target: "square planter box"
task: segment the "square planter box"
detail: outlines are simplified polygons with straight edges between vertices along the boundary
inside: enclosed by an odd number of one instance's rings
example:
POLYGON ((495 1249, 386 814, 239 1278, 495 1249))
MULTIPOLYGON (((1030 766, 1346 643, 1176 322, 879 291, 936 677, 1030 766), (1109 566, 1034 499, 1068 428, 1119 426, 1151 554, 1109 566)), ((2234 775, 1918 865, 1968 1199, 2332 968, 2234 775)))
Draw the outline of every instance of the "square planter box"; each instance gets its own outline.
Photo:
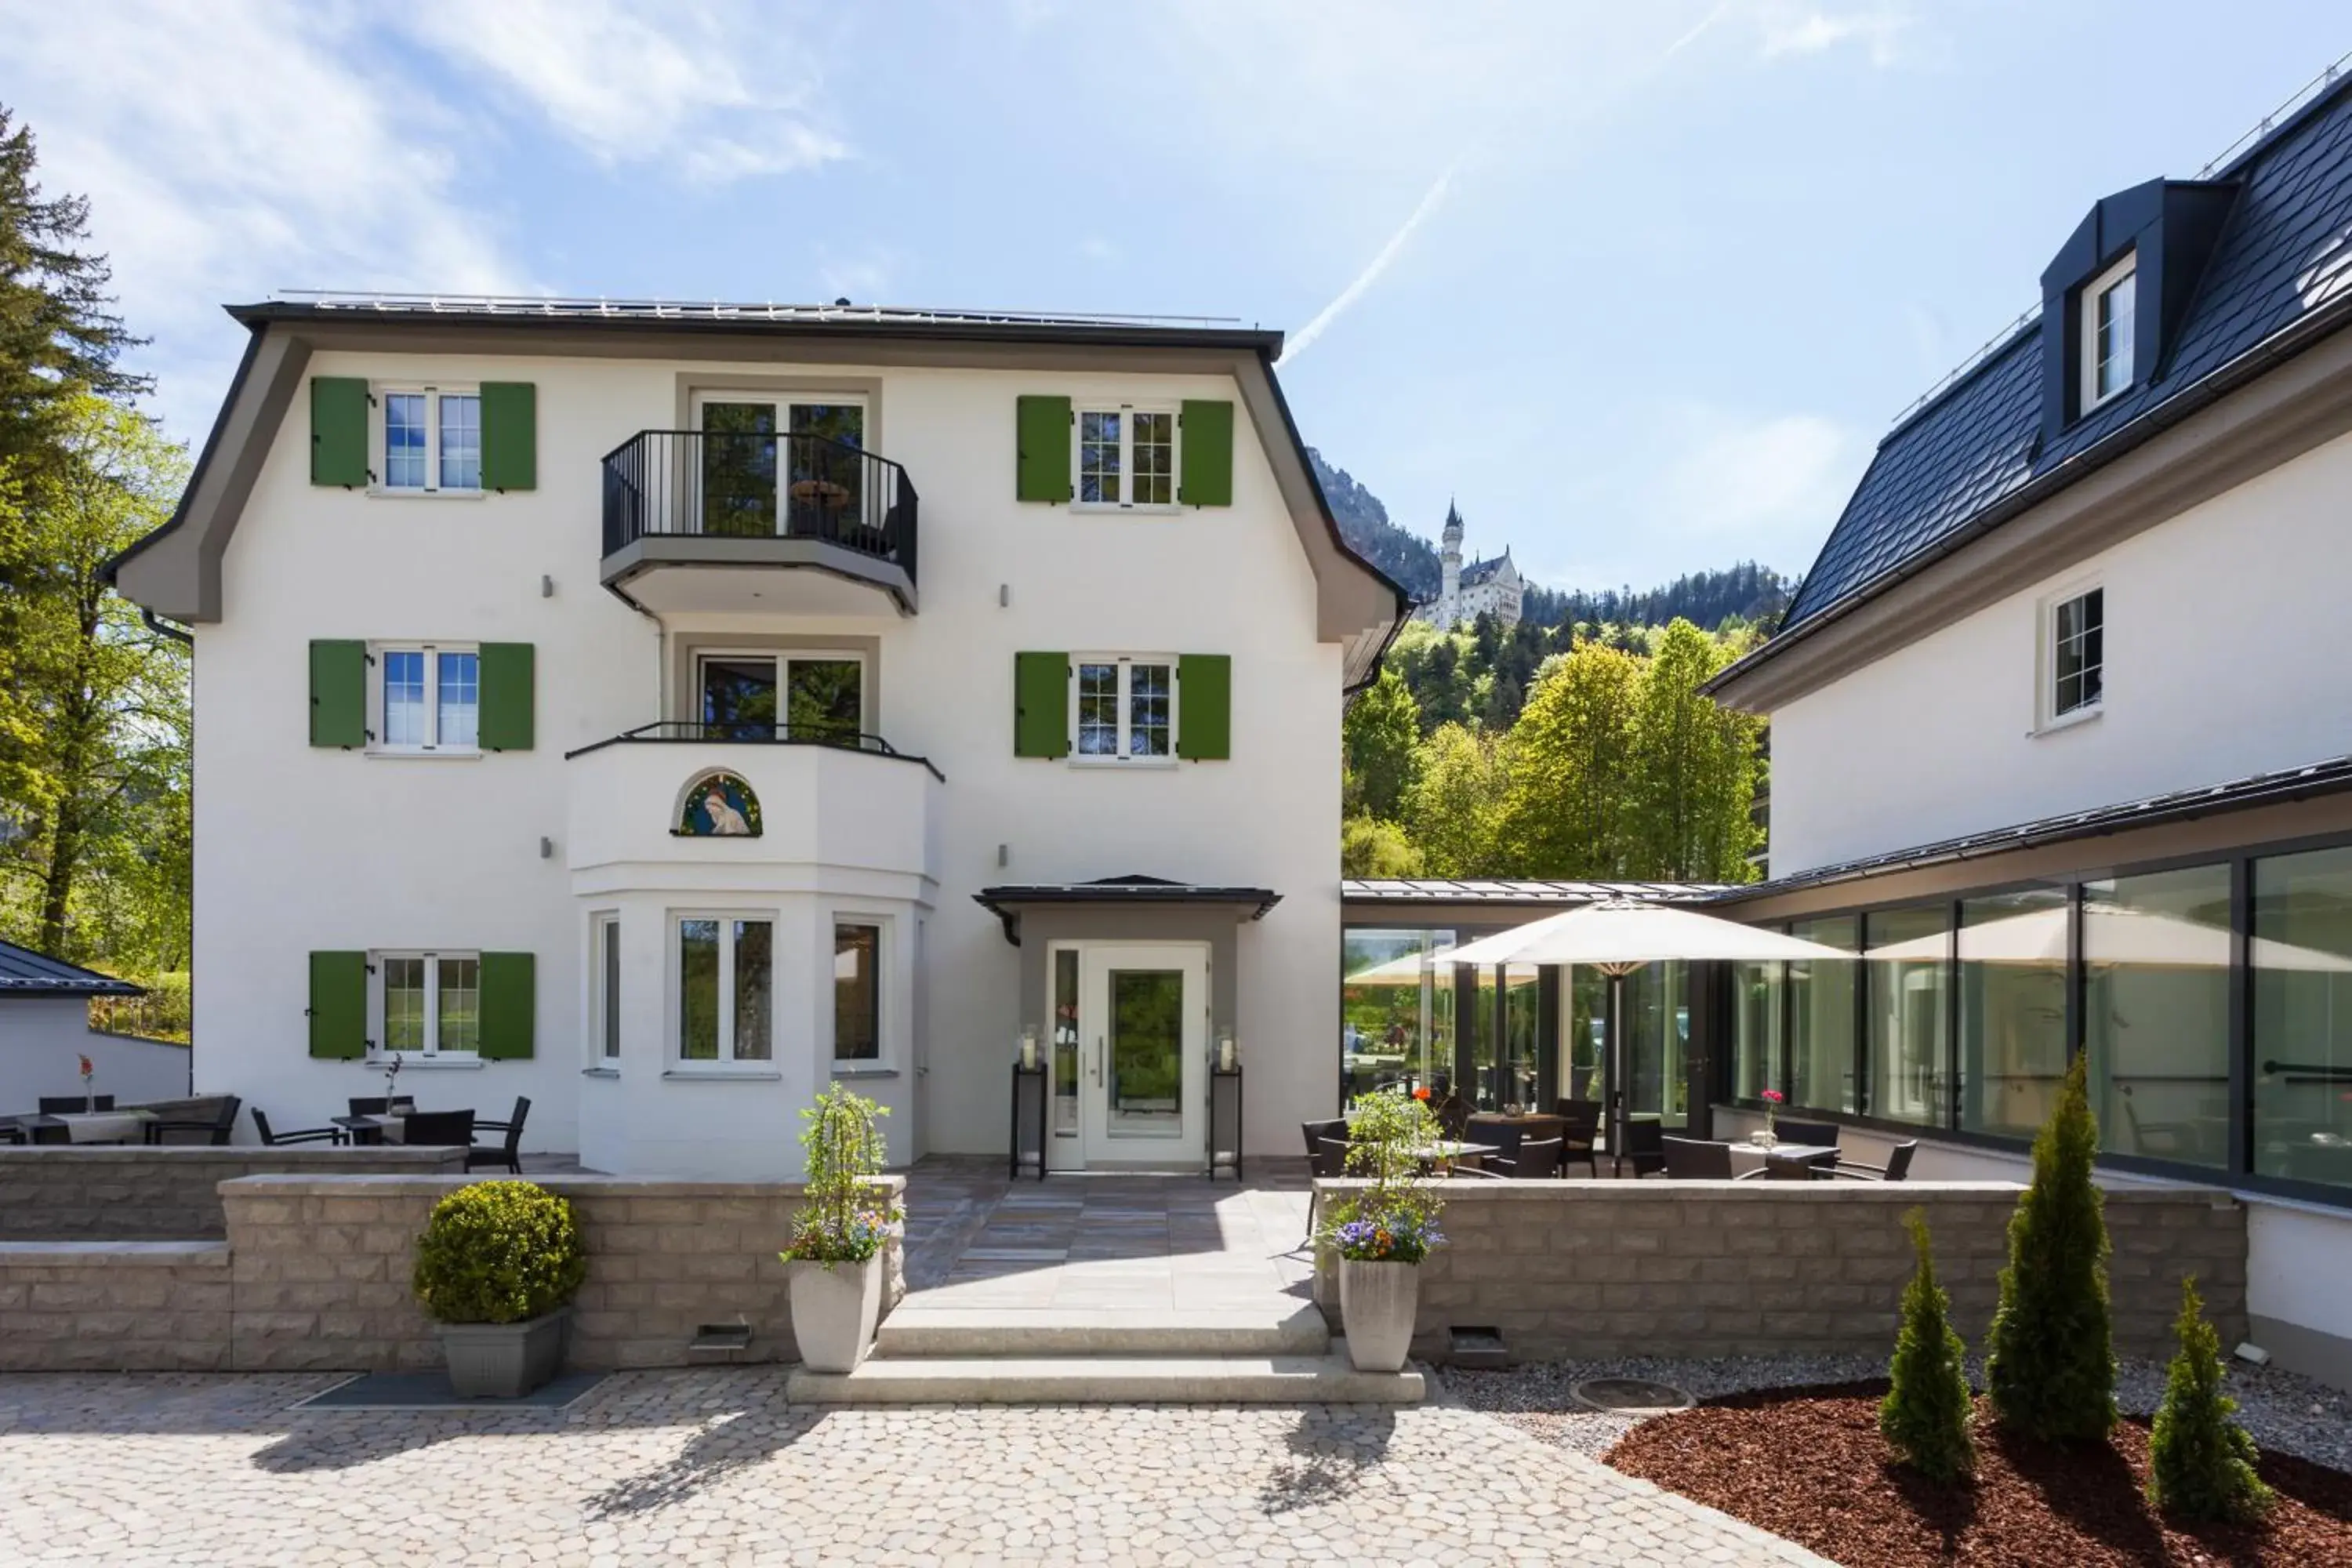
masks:
POLYGON ((440 1324, 439 1329, 451 1385, 461 1397, 520 1398, 553 1378, 562 1363, 570 1310, 568 1306, 533 1319, 508 1324, 440 1324))

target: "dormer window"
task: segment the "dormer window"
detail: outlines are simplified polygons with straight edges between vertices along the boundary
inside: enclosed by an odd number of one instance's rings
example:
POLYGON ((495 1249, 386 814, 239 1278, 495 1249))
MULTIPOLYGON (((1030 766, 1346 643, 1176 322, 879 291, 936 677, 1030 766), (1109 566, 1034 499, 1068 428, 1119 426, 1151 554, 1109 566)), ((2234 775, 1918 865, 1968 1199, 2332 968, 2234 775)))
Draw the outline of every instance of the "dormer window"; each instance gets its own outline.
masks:
POLYGON ((2082 390, 2079 405, 2085 414, 2129 388, 2134 381, 2134 334, 2136 310, 2137 253, 2128 254, 2085 286, 2082 297, 2082 390))

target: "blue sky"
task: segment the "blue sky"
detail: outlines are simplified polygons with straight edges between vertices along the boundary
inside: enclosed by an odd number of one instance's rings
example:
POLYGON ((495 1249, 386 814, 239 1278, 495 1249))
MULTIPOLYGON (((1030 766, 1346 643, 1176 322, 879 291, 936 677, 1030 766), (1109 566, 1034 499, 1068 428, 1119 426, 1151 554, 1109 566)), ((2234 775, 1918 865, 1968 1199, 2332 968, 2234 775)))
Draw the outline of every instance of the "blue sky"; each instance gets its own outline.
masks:
POLYGON ((217 304, 289 288, 354 288, 1135 311, 1229 316, 1299 333, 1282 375, 1307 437, 1426 535, 1456 497, 1479 553, 1507 544, 1538 582, 1587 587, 1650 583, 1748 556, 1790 571, 1807 566, 1881 432, 1916 395, 2034 300, 2039 271, 2094 198, 2148 176, 2189 176, 2352 44, 2341 5, 2240 0, 2222 12, 2188 0, 1163 0, 1159 5, 988 0, 814 7, 728 0, 415 0, 397 7, 253 0, 79 5, 0 0, 12 60, 0 96, 36 127, 50 188, 87 192, 168 427, 200 441, 242 343, 217 304))

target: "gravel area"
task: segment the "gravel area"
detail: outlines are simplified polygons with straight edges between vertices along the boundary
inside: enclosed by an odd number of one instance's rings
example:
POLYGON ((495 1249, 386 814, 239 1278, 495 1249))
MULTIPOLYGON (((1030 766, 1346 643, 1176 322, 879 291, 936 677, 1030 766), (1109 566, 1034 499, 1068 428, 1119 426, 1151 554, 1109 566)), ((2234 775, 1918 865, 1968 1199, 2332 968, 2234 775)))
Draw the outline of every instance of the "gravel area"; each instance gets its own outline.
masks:
MULTIPOLYGON (((1497 1371, 1447 1369, 1441 1374, 1447 1392, 1465 1405, 1498 1415, 1541 1438, 1599 1458, 1643 1418, 1595 1412, 1580 1405, 1570 1392, 1575 1384, 1595 1378, 1637 1378, 1678 1386, 1701 1400, 1768 1388, 1829 1385, 1885 1377, 1886 1358, 1852 1355, 1808 1355, 1697 1361, 1641 1358, 1531 1363, 1497 1371)), ((2232 1362, 2228 1390, 2239 1404, 2238 1417, 2261 1447, 2352 1473, 2352 1395, 2284 1370, 2232 1362)), ((2167 1370, 2163 1363, 2126 1360, 2119 1363, 2116 1388, 2119 1406, 2126 1414, 2152 1415, 2162 1392, 2167 1370)), ((1982 1389, 1980 1359, 1971 1357, 1969 1369, 1972 1384, 1982 1389)))

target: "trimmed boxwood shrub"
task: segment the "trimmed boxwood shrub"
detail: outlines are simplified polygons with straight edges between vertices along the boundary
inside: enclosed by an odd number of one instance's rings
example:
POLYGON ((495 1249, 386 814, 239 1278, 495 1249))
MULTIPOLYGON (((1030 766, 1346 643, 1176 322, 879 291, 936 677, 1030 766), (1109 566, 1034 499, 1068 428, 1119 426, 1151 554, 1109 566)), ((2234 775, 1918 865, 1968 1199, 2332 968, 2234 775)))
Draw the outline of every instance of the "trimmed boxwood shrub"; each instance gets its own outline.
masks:
POLYGON ((540 1317, 570 1302, 582 1282, 587 1267, 569 1202, 528 1181, 492 1181, 462 1187, 436 1205, 418 1242, 411 1288, 431 1318, 448 1323, 509 1323, 540 1317))

